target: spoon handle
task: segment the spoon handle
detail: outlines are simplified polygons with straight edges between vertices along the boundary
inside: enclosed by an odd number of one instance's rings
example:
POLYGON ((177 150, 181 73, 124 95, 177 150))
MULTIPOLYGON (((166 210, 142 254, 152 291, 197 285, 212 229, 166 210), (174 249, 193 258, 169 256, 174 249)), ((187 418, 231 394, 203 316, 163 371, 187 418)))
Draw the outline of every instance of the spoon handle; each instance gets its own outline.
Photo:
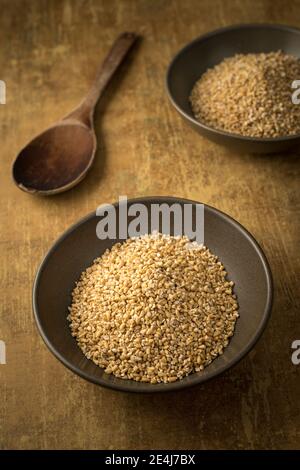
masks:
POLYGON ((64 119, 75 118, 81 120, 86 124, 90 124, 92 121, 92 117, 95 106, 110 80, 123 60, 137 38, 137 34, 130 32, 123 32, 116 40, 101 66, 98 72, 95 80, 87 95, 75 110, 66 116, 64 119))

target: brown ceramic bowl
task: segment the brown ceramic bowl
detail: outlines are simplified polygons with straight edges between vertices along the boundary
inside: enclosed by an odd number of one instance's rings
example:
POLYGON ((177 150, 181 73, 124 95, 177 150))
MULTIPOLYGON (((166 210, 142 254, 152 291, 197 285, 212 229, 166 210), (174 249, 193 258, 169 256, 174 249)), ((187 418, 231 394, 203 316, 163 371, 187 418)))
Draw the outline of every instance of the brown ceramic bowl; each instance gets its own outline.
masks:
POLYGON ((300 135, 272 138, 258 138, 241 136, 213 128, 195 119, 190 105, 189 98, 192 89, 195 83, 207 69, 215 66, 225 58, 240 53, 252 53, 269 52, 281 50, 296 57, 300 58, 300 30, 289 26, 270 24, 242 24, 222 28, 199 37, 184 47, 173 59, 168 69, 166 81, 168 95, 172 104, 186 122, 200 134, 219 144, 224 145, 242 152, 253 153, 268 153, 281 152, 300 144, 300 135))
MULTIPOLYGON (((99 220, 95 213, 90 214, 68 229, 56 242, 47 254, 38 270, 33 289, 33 309, 39 331, 49 349, 64 365, 82 377, 94 383, 114 389, 130 392, 160 392, 181 389, 204 382, 220 374, 231 367, 247 354, 257 341, 264 330, 271 311, 272 299, 272 279, 270 269, 265 256, 254 238, 235 220, 214 208, 204 205, 204 226, 205 245, 218 255, 228 271, 230 278, 236 281, 235 289, 240 307, 240 316, 237 321, 235 333, 224 353, 201 372, 192 374, 177 382, 166 384, 149 384, 120 379, 106 373, 84 356, 70 333, 67 318, 73 288, 81 273, 100 255, 117 241, 106 240, 101 242, 96 236, 96 226, 99 220)), ((128 208, 132 203, 141 202, 149 208, 152 203, 170 205, 176 202, 182 205, 188 203, 196 204, 196 202, 182 199, 162 197, 128 200, 128 208)), ((115 203, 117 214, 120 207, 115 203)))

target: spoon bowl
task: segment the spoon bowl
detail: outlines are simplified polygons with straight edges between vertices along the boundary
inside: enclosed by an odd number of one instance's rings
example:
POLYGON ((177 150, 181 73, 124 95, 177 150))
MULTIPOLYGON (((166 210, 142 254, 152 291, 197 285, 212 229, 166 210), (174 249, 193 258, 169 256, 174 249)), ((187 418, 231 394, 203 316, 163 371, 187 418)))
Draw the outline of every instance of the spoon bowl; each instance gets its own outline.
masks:
POLYGON ((52 194, 64 191, 74 186, 82 180, 91 166, 93 162, 96 149, 96 139, 94 131, 82 123, 70 120, 66 120, 50 128, 32 140, 19 154, 13 165, 13 177, 19 188, 32 193, 52 194))

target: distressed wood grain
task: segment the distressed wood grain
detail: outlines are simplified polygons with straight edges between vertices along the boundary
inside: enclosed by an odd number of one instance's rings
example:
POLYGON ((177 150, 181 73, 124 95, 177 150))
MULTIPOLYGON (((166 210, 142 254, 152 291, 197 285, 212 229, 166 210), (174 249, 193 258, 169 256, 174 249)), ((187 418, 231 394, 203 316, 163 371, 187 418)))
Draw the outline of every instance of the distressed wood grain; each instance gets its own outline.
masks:
POLYGON ((93 449, 97 448, 142 449, 218 449, 270 448, 287 449, 300 447, 300 368, 291 364, 291 342, 300 338, 299 305, 299 233, 300 229, 299 152, 269 156, 238 155, 207 141, 185 125, 168 103, 164 83, 166 67, 176 51, 196 36, 221 26, 241 22, 277 22, 300 26, 300 2, 235 0, 135 0, 0 0, 0 78, 7 84, 7 104, 0 106, 1 171, 0 176, 0 293, 0 340, 6 341, 7 365, 0 365, 0 449, 93 449), (200 387, 168 395, 143 396, 124 394, 103 389, 82 380, 63 367, 47 350, 36 330, 31 309, 31 289, 36 270, 43 256, 54 240, 72 223, 102 203, 115 201, 122 194, 132 197, 150 195, 174 195, 198 200, 215 206, 233 216, 249 229, 262 245, 270 261, 275 280, 275 300, 272 318, 264 335, 255 348, 242 362, 219 378, 200 387), (84 182, 67 193, 50 198, 32 197, 18 190, 11 181, 11 164, 18 150, 32 137, 75 106, 87 90, 100 61, 117 35, 124 30, 134 30, 144 37, 113 82, 97 109, 95 127, 99 143, 95 165, 84 182))

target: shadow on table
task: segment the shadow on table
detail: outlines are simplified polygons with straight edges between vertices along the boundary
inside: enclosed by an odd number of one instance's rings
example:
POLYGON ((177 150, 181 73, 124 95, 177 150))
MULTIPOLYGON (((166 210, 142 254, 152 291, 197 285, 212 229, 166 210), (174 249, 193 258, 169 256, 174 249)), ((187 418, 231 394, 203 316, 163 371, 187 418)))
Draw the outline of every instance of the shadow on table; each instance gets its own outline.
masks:
MULTIPOLYGON (((256 407, 252 406, 256 399, 253 390, 253 382, 258 378, 257 373, 253 375, 253 357, 257 354, 253 351, 249 356, 232 369, 204 384, 180 391, 155 394, 132 394, 115 392, 113 399, 109 390, 104 398, 102 393, 102 400, 113 400, 118 410, 118 416, 122 415, 122 420, 119 424, 125 434, 129 447, 140 449, 164 449, 168 448, 181 449, 189 449, 204 448, 210 445, 217 449, 221 441, 227 449, 233 446, 240 447, 253 446, 253 424, 255 420, 256 407)), ((262 376, 262 385, 257 388, 263 389, 267 387, 262 376)))

